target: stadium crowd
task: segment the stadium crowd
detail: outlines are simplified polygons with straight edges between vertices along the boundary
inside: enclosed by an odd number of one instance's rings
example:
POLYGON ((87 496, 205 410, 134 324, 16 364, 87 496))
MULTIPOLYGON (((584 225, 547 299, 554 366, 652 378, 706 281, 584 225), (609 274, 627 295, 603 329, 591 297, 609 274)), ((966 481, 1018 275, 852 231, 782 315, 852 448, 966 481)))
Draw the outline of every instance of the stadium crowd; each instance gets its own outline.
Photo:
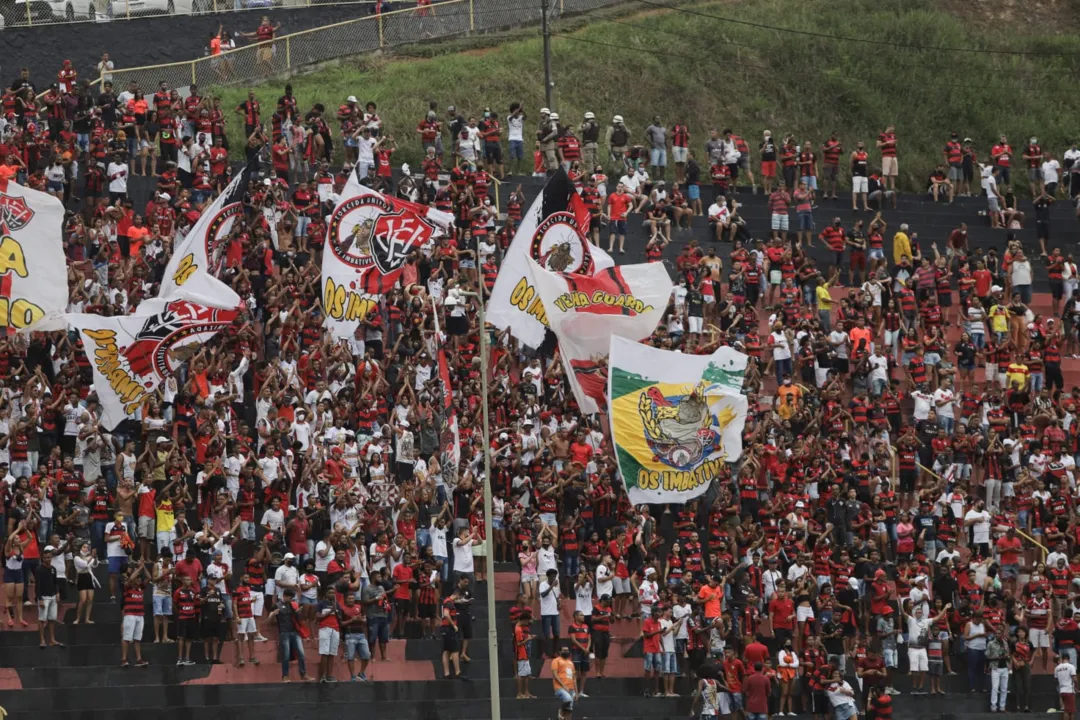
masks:
MULTIPOLYGON (((505 113, 431 109, 414 128, 385 128, 373 103, 301 108, 290 88, 265 109, 254 93, 233 109, 193 87, 185 99, 170 87, 89 90, 67 63, 44 89, 25 70, 2 94, 0 174, 54 194, 69 205, 65 238, 73 310, 122 315, 153 294, 173 246, 232 176, 226 124, 243 123, 247 144, 231 151, 263 162, 228 241, 224 278, 244 300, 244 312, 129 422, 102 428, 88 361, 76 335, 62 332, 0 339, 0 469, 4 519, 4 623, 28 625, 23 606, 37 604, 42 647, 56 645, 57 606, 77 602, 77 623, 93 623, 93 596, 101 578, 123 610, 124 665, 142 665, 143 623, 152 623, 154 642, 177 644, 177 665, 191 664, 194 644, 211 663, 233 642, 235 664, 258 663, 253 643, 276 639, 285 681, 293 658, 307 680, 305 638, 318 639, 318 679, 333 683, 339 655, 356 681, 411 627, 442 642, 445 677, 464 676, 475 582, 484 582, 483 482, 491 483, 495 560, 520 566, 521 593, 511 613, 519 697, 530 697, 535 642, 549 659, 562 715, 568 717, 590 674, 604 678, 613 636, 642 636, 649 695, 693 692, 702 717, 782 714, 889 719, 896 675, 907 673, 912 694, 940 693, 960 656, 971 693, 990 689, 990 710, 1029 710, 1032 669, 1057 675, 1063 713, 1073 713, 1080 569, 1076 516, 1079 389, 1065 389, 1061 359, 1076 354, 1080 313, 1076 263, 1057 248, 1042 248, 1053 312, 1033 310, 1034 262, 1011 236, 988 254, 969 251, 964 228, 932 240, 886 221, 902 148, 892 127, 847 153, 835 134, 820 146, 765 134, 758 147, 726 129, 701 142, 679 124, 631 132, 617 115, 606 128, 589 112, 579 123, 515 104, 505 113), (605 422, 579 414, 558 362, 523 349, 507 334, 479 327, 473 291, 490 291, 526 200, 518 189, 493 206, 494 182, 554 169, 566 165, 592 212, 594 240, 623 252, 628 222, 645 224, 648 261, 661 261, 673 230, 706 213, 716 232, 687 243, 674 262, 677 290, 650 344, 702 355, 728 344, 750 355, 744 390, 751 400, 742 459, 687 506, 631 507, 618 475, 605 422), (355 165, 366 185, 454 213, 457 232, 409 258, 401 279, 347 342, 324 333, 319 271, 329 207, 355 165), (814 209, 849 180, 855 207, 877 203, 873 218, 814 228, 814 209), (436 355, 445 349, 460 432, 460 465, 448 466, 436 355), (751 227, 739 218, 735 187, 757 188, 769 193, 771 227, 751 227), (421 143, 426 157, 415 176, 394 176, 391 159, 399 143, 421 143), (136 208, 127 191, 130 176, 158 178, 151 202, 136 208), (490 397, 480 395, 480 332, 490 336, 490 397), (807 250, 825 243, 834 262, 821 268, 807 250), (487 401, 493 430, 486 443, 478 419, 487 401), (492 478, 483 477, 484 453, 493 454, 492 478), (712 208, 703 207, 704 184, 714 186, 712 208)), ((1036 216, 1080 174, 1075 147, 1062 167, 1032 139, 1017 158, 1003 136, 983 173, 969 142, 952 135, 928 185, 935 197, 970 192, 980 176, 991 211, 1015 161, 1027 167, 1036 216)), ((1002 201, 993 223, 1023 223, 1002 201)))

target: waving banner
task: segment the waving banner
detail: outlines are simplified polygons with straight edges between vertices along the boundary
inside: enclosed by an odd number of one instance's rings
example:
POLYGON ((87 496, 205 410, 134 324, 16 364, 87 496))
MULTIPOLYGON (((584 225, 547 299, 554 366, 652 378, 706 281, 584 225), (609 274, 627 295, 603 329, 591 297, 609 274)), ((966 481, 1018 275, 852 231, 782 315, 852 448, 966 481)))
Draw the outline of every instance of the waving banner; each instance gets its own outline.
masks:
POLYGON ((712 481, 720 475, 726 463, 738 460, 742 452, 742 437, 748 406, 746 396, 730 392, 731 378, 744 372, 747 357, 741 353, 725 352, 707 356, 692 356, 651 347, 616 336, 611 338, 608 386, 612 436, 620 471, 632 503, 684 503, 704 493, 712 481))
POLYGON ((95 388, 102 406, 102 424, 110 429, 135 413, 154 393, 159 385, 220 331, 230 325, 239 313, 237 309, 223 310, 185 301, 163 301, 151 300, 142 304, 136 314, 128 316, 105 317, 92 314, 72 314, 65 317, 69 324, 79 330, 84 348, 93 370, 95 388))
POLYGON ((590 216, 587 209, 564 170, 560 169, 549 180, 544 189, 523 217, 500 268, 486 311, 486 320, 499 329, 507 329, 524 344, 537 349, 544 343, 548 322, 544 304, 537 291, 529 262, 530 258, 549 272, 590 276, 615 264, 610 256, 587 240, 590 216))
POLYGON ((205 210, 183 240, 175 249, 166 268, 158 296, 167 300, 185 298, 201 304, 228 309, 236 308, 241 301, 238 295, 218 279, 225 267, 230 234, 236 219, 244 214, 243 201, 253 169, 257 168, 257 160, 252 160, 228 185, 217 199, 205 210))
POLYGON ((21 186, 11 181, 0 180, 0 335, 19 331, 64 329, 63 315, 68 303, 67 267, 61 238, 64 210, 62 203, 51 195, 21 186))
POLYGON ((323 309, 326 314, 326 324, 338 339, 351 338, 359 324, 377 304, 378 298, 394 286, 410 253, 430 242, 432 238, 453 225, 453 215, 425 206, 386 196, 360 184, 354 171, 349 177, 341 197, 330 218, 322 265, 323 291, 323 309))
POLYGON ((641 341, 651 335, 662 318, 674 286, 662 263, 650 263, 611 267, 590 276, 575 274, 549 272, 529 257, 530 270, 536 290, 543 303, 549 327, 559 339, 559 354, 575 397, 582 412, 588 414, 607 411, 607 391, 608 355, 612 336, 641 341))

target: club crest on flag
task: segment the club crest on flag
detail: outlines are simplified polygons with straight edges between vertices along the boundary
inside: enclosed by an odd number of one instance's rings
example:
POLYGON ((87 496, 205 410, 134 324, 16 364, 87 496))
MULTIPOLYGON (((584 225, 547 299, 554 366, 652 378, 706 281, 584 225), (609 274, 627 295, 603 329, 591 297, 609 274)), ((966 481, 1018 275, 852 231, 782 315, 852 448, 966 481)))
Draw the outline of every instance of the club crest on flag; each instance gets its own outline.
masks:
MULTIPOLYGON (((403 208, 399 209, 381 195, 371 194, 351 198, 334 210, 329 227, 329 245, 335 257, 364 275, 373 268, 382 276, 390 275, 402 267, 410 251, 427 243, 435 231, 435 227, 420 216, 403 208)), ((366 286, 370 281, 365 277, 361 280, 366 286)), ((376 288, 368 292, 378 292, 376 288)))
POLYGON ((0 193, 0 231, 5 233, 16 232, 28 225, 35 213, 29 206, 24 197, 0 193))
POLYGON ((654 459, 677 470, 688 470, 701 462, 703 458, 722 449, 721 433, 736 417, 729 407, 717 417, 713 416, 704 394, 706 386, 702 383, 687 392, 685 387, 671 388, 658 383, 640 395, 638 410, 641 419, 645 439, 654 454, 654 459), (675 394, 664 394, 673 390, 675 394))
POLYGON ((243 215, 243 205, 237 202, 223 206, 211 220, 206 232, 204 241, 209 273, 216 277, 224 270, 228 245, 226 241, 231 231, 236 218, 243 215))
POLYGON ((591 274, 594 269, 594 263, 589 244, 584 238, 584 233, 575 215, 569 212, 556 212, 545 219, 538 225, 532 239, 531 248, 531 255, 536 262, 551 272, 591 274))
POLYGON ((120 355, 125 358, 132 373, 141 376, 155 374, 164 377, 173 375, 179 367, 198 352, 201 346, 236 317, 238 312, 210 308, 183 301, 171 302, 159 313, 148 318, 127 347, 120 349, 120 355))

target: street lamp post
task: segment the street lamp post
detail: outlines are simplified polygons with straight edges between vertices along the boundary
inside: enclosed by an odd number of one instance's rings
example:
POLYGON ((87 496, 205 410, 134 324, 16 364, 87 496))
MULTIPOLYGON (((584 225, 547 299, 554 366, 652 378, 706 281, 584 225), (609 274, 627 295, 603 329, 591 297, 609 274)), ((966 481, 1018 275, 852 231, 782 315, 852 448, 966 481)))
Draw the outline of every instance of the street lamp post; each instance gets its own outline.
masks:
POLYGON ((485 566, 487 581, 488 640, 489 654, 489 677, 492 720, 501 720, 501 702, 499 682, 499 663, 496 621, 494 553, 492 518, 492 507, 490 437, 488 396, 489 392, 489 352, 484 303, 484 298, 479 294, 467 291, 459 291, 463 296, 476 299, 478 306, 480 337, 482 412, 482 437, 484 445, 484 471, 485 475, 483 484, 484 500, 485 554, 485 566))

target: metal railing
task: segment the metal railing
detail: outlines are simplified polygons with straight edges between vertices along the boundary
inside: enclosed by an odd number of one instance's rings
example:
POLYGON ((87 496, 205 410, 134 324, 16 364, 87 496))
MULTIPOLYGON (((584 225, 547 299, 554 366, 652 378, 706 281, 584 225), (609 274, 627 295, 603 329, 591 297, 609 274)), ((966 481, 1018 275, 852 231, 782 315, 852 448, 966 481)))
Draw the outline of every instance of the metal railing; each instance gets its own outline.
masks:
POLYGON ((373 6, 377 0, 0 0, 0 27, 20 27, 77 23, 102 23, 160 16, 264 12, 271 9, 291 9, 346 5, 373 6))
MULTIPOLYGON (((470 33, 541 22, 541 9, 539 0, 531 0, 515 5, 505 0, 447 0, 423 8, 411 7, 390 12, 361 17, 286 35, 267 41, 188 61, 142 67, 113 69, 110 74, 114 87, 124 89, 133 81, 144 93, 152 92, 162 80, 172 87, 181 88, 193 84, 203 87, 252 84, 264 81, 272 76, 294 72, 301 68, 347 56, 352 56, 422 41, 460 36, 470 33)), ((552 15, 583 12, 622 4, 626 0, 550 0, 552 15)))

